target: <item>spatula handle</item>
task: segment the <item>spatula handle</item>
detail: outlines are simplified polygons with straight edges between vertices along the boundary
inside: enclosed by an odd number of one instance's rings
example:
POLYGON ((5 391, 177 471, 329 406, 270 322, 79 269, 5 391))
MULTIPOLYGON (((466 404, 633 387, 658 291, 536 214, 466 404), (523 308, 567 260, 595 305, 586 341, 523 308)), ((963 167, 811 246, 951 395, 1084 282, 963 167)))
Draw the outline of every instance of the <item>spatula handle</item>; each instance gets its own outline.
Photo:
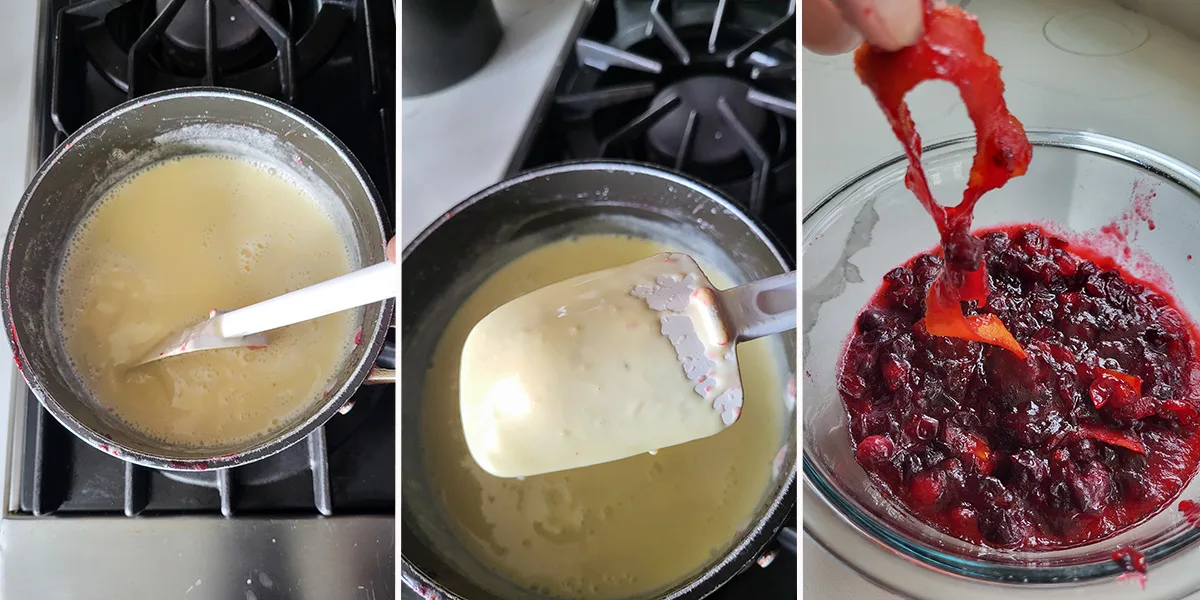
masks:
POLYGON ((721 292, 722 303, 736 342, 747 341, 797 328, 796 327, 797 292, 794 271, 747 284, 721 292))
POLYGON ((398 283, 397 265, 392 262, 384 262, 354 272, 228 313, 221 316, 218 330, 223 337, 232 338, 259 333, 302 322, 380 301, 397 295, 398 283))

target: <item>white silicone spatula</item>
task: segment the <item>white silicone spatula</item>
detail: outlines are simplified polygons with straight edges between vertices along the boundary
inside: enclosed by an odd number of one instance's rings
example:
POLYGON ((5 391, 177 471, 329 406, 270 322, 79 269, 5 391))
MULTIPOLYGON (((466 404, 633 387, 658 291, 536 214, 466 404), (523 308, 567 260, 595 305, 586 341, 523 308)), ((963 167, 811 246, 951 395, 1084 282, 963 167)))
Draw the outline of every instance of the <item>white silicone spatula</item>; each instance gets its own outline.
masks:
POLYGON ((398 289, 397 265, 391 261, 381 263, 317 284, 243 308, 231 311, 213 310, 206 320, 168 336, 143 357, 135 366, 181 354, 221 348, 265 346, 269 342, 264 332, 395 297, 398 289))
POLYGON ((787 273, 724 291, 716 290, 693 259, 683 254, 663 254, 621 267, 580 276, 543 288, 501 306, 477 324, 464 343, 460 369, 460 408, 467 444, 475 461, 488 472, 501 477, 527 476, 608 462, 714 435, 734 423, 741 414, 742 394, 735 345, 740 342, 796 328, 795 273, 787 273))

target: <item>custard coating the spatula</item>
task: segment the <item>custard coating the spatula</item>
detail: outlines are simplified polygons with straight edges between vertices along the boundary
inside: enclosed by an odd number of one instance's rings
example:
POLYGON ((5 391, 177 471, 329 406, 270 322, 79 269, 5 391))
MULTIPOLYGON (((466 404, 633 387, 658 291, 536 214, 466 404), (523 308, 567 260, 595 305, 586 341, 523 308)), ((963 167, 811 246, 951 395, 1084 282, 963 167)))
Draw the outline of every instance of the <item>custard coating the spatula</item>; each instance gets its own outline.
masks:
POLYGON ((383 262, 369 267, 243 308, 231 311, 213 310, 204 321, 167 336, 133 366, 138 366, 166 358, 192 352, 225 348, 266 346, 268 342, 265 332, 387 299, 396 296, 399 280, 397 266, 394 262, 383 262))
POLYGON ((463 347, 460 370, 460 409, 467 445, 475 461, 488 472, 501 477, 528 476, 612 461, 714 435, 736 422, 743 407, 735 343, 795 328, 796 294, 794 273, 783 274, 724 291, 716 290, 695 261, 685 254, 670 253, 655 256, 631 264, 569 279, 533 292, 499 307, 474 326, 463 347))

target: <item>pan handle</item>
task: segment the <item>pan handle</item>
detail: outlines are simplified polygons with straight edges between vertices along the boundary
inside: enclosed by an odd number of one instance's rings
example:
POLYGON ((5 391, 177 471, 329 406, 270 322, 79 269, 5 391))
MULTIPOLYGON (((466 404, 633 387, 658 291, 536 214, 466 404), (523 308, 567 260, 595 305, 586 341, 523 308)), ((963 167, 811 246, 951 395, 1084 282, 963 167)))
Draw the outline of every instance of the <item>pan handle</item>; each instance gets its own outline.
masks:
POLYGON ((797 555, 797 535, 795 527, 782 527, 776 538, 780 547, 794 555, 797 555))
POLYGON ((396 371, 396 351, 394 335, 386 339, 377 357, 374 365, 363 382, 363 385, 395 384, 397 380, 396 371))

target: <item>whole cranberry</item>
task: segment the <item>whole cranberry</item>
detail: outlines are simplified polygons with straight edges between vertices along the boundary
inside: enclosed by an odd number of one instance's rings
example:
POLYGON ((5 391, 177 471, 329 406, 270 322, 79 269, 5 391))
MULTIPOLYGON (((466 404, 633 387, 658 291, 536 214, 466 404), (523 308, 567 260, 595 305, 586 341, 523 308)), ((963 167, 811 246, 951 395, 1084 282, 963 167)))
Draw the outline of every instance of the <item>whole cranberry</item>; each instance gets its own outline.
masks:
POLYGON ((909 495, 918 505, 934 507, 940 500, 945 490, 944 472, 936 469, 931 469, 915 475, 909 485, 909 495))
POLYGON ((988 507, 980 510, 978 521, 979 530, 984 538, 998 545, 1005 546, 1011 546, 1027 540, 1034 534, 1034 526, 1027 516, 1020 510, 1015 508, 1009 508, 988 507))
POLYGON ((981 537, 978 521, 978 512, 970 506, 964 504, 960 504, 950 509, 947 514, 951 531, 956 535, 962 538, 972 541, 979 541, 981 537))
POLYGON ((883 435, 872 435, 859 442, 856 448, 856 458, 859 463, 867 467, 878 466, 889 462, 895 453, 896 449, 891 439, 883 435))

